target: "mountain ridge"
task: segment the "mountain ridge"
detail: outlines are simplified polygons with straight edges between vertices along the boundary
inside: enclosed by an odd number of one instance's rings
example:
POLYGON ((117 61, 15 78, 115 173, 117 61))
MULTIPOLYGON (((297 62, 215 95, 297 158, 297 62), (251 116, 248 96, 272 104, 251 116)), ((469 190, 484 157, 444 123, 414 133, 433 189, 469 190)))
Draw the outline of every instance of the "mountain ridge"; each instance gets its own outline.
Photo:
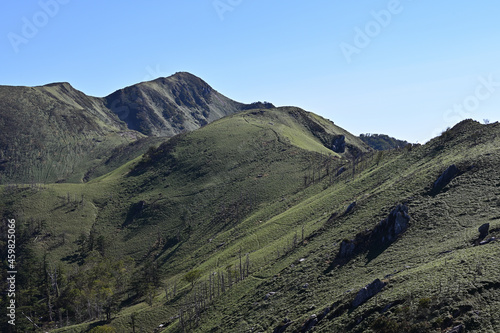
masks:
POLYGON ((224 116, 255 107, 274 107, 269 103, 244 104, 232 100, 215 91, 204 80, 185 72, 179 72, 167 78, 160 78, 123 88, 103 98, 90 96, 74 88, 69 82, 57 82, 35 87, 15 86, 0 86, 0 144, 2 165, 0 167, 0 183, 13 182, 44 182, 63 181, 78 182, 85 181, 111 171, 106 163, 118 149, 122 152, 126 151, 134 158, 145 152, 149 145, 156 145, 163 140, 185 131, 194 130, 224 116), (67 142, 64 147, 60 146, 62 142, 67 142), (141 144, 132 144, 140 140, 141 144))

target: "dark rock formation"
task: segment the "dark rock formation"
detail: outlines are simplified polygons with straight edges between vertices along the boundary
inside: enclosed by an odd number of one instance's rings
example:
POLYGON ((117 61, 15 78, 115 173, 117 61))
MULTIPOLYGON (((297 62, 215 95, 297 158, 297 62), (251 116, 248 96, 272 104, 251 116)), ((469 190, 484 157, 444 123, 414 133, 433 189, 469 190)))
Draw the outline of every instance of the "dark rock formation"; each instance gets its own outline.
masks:
POLYGON ((489 231, 490 224, 489 223, 485 223, 478 228, 478 232, 480 233, 479 238, 479 240, 482 240, 488 235, 489 231))
POLYGON ((356 308, 377 294, 385 287, 386 283, 385 283, 378 279, 377 279, 371 283, 360 290, 357 294, 355 298, 352 303, 352 308, 356 308))
POLYGON ((145 208, 146 206, 146 202, 144 201, 140 201, 131 205, 127 214, 127 216, 124 223, 123 222, 123 226, 125 226, 133 222, 133 220, 137 218, 145 208))
POLYGON ((385 244, 394 242, 401 233, 405 232, 408 226, 410 219, 407 206, 400 204, 396 208, 392 210, 388 217, 377 224, 377 225, 373 230, 371 238, 377 243, 385 244))
POLYGON ((323 311, 318 317, 318 321, 320 321, 324 318, 329 314, 331 310, 330 307, 326 307, 323 311))
POLYGON ((367 251, 375 253, 379 253, 396 240, 398 236, 405 232, 409 226, 410 218, 408 211, 408 206, 401 204, 392 210, 387 218, 381 221, 371 230, 366 230, 357 234, 353 240, 345 239, 341 242, 338 254, 333 262, 327 272, 337 265, 343 265, 354 256, 367 251))
POLYGON ((339 153, 344 153, 346 148, 345 137, 344 135, 339 135, 335 137, 334 137, 332 141, 332 146, 331 148, 334 152, 339 153))
POLYGON ((315 314, 313 314, 303 325, 301 329, 301 332, 303 333, 307 332, 317 325, 318 321, 317 315, 315 314))
POLYGON ((284 333, 289 326, 294 322, 287 318, 285 318, 280 325, 273 330, 273 333, 284 333))
POLYGON ((354 252, 356 246, 354 242, 347 239, 343 240, 340 246, 340 249, 338 254, 338 258, 343 259, 350 258, 354 252))
POLYGON ((435 194, 439 193, 445 186, 449 184, 449 182, 458 175, 459 171, 459 169, 453 164, 444 171, 438 179, 434 182, 432 190, 432 193, 435 194))
POLYGON ((338 169, 336 175, 334 176, 338 177, 339 176, 346 171, 348 170, 344 167, 342 167, 338 169))
POLYGON ((345 215, 349 214, 356 206, 357 204, 358 203, 354 202, 350 204, 346 210, 344 214, 345 215))

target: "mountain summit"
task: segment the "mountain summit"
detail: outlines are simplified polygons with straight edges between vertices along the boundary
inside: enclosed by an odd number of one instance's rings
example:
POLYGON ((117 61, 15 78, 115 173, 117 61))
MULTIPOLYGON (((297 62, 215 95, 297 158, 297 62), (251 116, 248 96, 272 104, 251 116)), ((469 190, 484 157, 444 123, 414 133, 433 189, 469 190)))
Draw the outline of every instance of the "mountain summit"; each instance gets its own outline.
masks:
MULTIPOLYGON (((249 105, 237 102, 222 95, 201 79, 187 72, 179 72, 169 77, 156 79, 152 81, 144 82, 116 91, 105 98, 107 107, 115 113, 127 124, 129 128, 140 132, 146 135, 161 136, 172 136, 187 130, 191 131, 223 117, 249 108, 249 105)), ((273 107, 270 103, 267 107, 273 107)))

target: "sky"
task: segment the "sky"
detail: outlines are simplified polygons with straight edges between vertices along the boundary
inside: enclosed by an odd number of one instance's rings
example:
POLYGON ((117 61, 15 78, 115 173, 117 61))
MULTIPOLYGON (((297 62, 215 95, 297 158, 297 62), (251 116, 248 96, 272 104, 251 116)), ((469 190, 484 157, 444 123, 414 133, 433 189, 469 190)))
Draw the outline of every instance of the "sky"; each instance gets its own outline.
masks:
POLYGON ((3 1, 0 13, 0 85, 36 86, 56 82, 68 82, 88 95, 102 97, 129 85, 186 71, 200 77, 222 94, 241 102, 269 101, 278 106, 297 106, 327 118, 356 135, 363 133, 382 133, 412 142, 424 143, 463 119, 498 121, 500 113, 500 3, 496 1, 364 0, 349 1, 333 0, 254 0, 130 1, 24 0, 20 1, 3 1))

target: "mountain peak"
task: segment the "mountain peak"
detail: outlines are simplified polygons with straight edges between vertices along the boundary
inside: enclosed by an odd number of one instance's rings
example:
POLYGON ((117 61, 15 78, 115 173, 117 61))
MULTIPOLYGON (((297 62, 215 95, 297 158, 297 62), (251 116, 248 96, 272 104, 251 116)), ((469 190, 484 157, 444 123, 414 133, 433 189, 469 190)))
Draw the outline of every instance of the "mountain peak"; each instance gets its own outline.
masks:
POLYGON ((168 77, 158 78, 154 80, 137 84, 117 91, 105 98, 107 107, 117 114, 122 121, 126 122, 129 128, 150 136, 172 136, 182 132, 194 130, 223 117, 253 107, 233 100, 219 93, 202 79, 188 72, 178 72, 168 77))

